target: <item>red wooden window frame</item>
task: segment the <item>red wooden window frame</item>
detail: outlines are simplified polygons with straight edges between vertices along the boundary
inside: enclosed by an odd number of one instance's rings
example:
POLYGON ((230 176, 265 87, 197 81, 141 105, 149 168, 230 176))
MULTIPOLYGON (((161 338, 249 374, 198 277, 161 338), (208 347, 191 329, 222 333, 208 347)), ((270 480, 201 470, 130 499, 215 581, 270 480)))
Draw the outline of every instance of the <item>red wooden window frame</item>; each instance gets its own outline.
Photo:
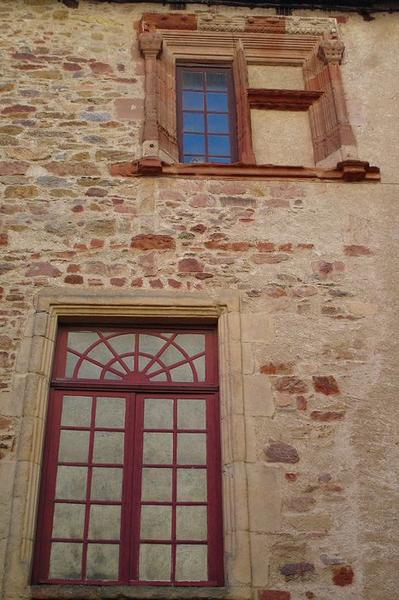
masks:
MULTIPOLYGON (((217 164, 234 164, 238 159, 237 134, 237 118, 235 106, 235 97, 233 71, 232 65, 225 63, 189 63, 179 62, 176 66, 176 87, 177 109, 177 137, 178 141, 180 162, 183 162, 184 153, 183 148, 183 103, 182 99, 183 91, 183 71, 199 72, 205 75, 217 71, 226 73, 227 86, 226 90, 228 107, 226 113, 222 113, 228 115, 229 127, 229 131, 226 135, 230 141, 230 160, 225 162, 208 161, 205 159, 204 163, 217 164)), ((205 128, 203 134, 205 138, 205 157, 212 156, 208 150, 208 135, 225 135, 216 133, 208 132, 207 123, 207 115, 213 112, 208 110, 205 104, 203 111, 195 111, 204 115, 205 128)), ((204 95, 206 98, 208 91, 205 83, 204 95)), ((219 158, 216 154, 211 158, 219 158)), ((200 164, 195 162, 185 164, 200 164)), ((195 89, 191 91, 200 91, 195 89)), ((221 114, 217 112, 214 114, 221 114)))
POLYGON ((223 541, 221 487, 220 421, 217 376, 217 347, 216 330, 212 327, 160 327, 156 329, 145 327, 71 327, 61 326, 58 332, 47 419, 32 583, 37 584, 194 586, 220 586, 224 584, 223 571, 223 541), (138 373, 129 373, 123 381, 90 380, 65 377, 67 333, 75 331, 101 331, 105 337, 113 332, 135 334, 174 334, 168 339, 173 339, 180 333, 205 333, 206 374, 204 381, 186 382, 148 382, 138 373), (166 544, 171 546, 171 575, 169 581, 139 580, 139 543, 166 544), (176 580, 176 549, 181 544, 208 545, 207 563, 208 579, 199 581, 176 580), (119 571, 116 579, 87 579, 86 574, 88 547, 94 544, 119 544, 119 571), (54 543, 78 543, 82 549, 80 578, 58 579, 49 577, 51 548, 54 543), (171 507, 171 534, 169 539, 140 539, 140 514, 142 505, 165 505, 171 507), (94 505, 121 506, 120 538, 107 540, 89 537, 90 508, 94 505), (207 506, 207 538, 203 540, 177 539, 176 524, 177 506, 207 506), (84 522, 83 535, 78 538, 52 538, 55 505, 68 503, 84 505, 84 522), (172 478, 172 493, 169 501, 143 501, 141 493, 141 470, 145 468, 171 468, 172 478), (180 469, 206 469, 207 492, 206 501, 179 501, 177 497, 177 475, 180 469), (90 495, 94 468, 123 469, 121 498, 117 500, 99 500, 90 495), (95 431, 124 433, 124 459, 122 463, 96 463, 93 454, 95 431), (56 479, 58 466, 84 467, 86 471, 85 498, 56 498, 56 479), (172 437, 173 458, 171 463, 149 465, 143 463, 143 441, 145 433, 169 433, 172 437), (65 464, 58 460, 61 433, 65 430, 88 431, 88 458, 83 463, 70 461, 65 464), (177 456, 177 437, 179 433, 198 433, 206 435, 206 460, 204 464, 179 463, 177 456), (126 398, 125 424, 123 428, 98 426, 95 421, 98 398, 104 397, 126 398), (144 429, 144 403, 146 398, 173 400, 173 426, 169 428, 144 429), (91 397, 90 424, 69 426, 61 424, 63 395, 91 397), (178 427, 177 405, 180 399, 191 400, 200 399, 206 402, 206 424, 204 428, 192 429, 178 427))

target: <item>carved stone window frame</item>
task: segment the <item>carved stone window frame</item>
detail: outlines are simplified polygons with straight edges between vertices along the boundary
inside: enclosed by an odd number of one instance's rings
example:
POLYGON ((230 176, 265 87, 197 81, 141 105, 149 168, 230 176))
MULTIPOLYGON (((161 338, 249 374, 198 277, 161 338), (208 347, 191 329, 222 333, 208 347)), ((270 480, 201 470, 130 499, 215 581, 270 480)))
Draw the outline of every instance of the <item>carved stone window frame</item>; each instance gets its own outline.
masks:
MULTIPOLYGON (((240 295, 232 290, 221 290, 213 296, 202 294, 186 294, 179 296, 169 292, 133 292, 116 296, 113 292, 101 292, 92 290, 68 291, 57 288, 43 290, 39 293, 19 351, 10 402, 18 408, 21 426, 17 449, 17 457, 3 593, 6 598, 17 597, 47 599, 76 597, 77 587, 72 585, 34 585, 30 583, 45 425, 50 380, 58 322, 92 324, 94 319, 98 322, 144 323, 183 324, 217 324, 218 340, 221 421, 223 508, 226 583, 224 587, 210 588, 195 587, 195 598, 251 598, 251 583, 247 477, 245 458, 245 420, 241 358, 240 295)), ((113 598, 119 594, 127 598, 158 598, 179 599, 192 597, 194 588, 106 586, 85 586, 79 585, 79 598, 113 598)))
POLYGON ((121 163, 111 166, 111 174, 129 176, 151 174, 179 175, 273 177, 300 177, 351 181, 368 180, 379 180, 379 169, 358 158, 356 141, 348 117, 340 67, 345 47, 339 36, 337 21, 333 18, 236 16, 229 17, 208 13, 195 14, 161 13, 144 14, 140 24, 139 45, 145 64, 145 114, 142 144, 142 158, 133 163, 121 163), (211 64, 216 60, 232 63, 237 107, 237 128, 238 162, 228 165, 179 163, 176 118, 176 61, 199 61, 211 64), (315 167, 256 164, 252 141, 250 107, 284 110, 308 110, 315 163, 315 167), (303 69, 305 90, 256 90, 248 87, 248 65, 296 66, 303 69))

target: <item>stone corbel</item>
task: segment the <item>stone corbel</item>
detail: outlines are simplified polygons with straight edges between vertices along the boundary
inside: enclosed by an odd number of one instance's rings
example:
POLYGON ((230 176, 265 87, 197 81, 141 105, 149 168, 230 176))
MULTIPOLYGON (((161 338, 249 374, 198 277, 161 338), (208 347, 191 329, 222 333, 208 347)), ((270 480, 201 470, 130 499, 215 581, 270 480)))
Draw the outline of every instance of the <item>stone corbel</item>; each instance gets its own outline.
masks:
POLYGON ((340 39, 324 38, 320 43, 318 50, 318 56, 321 61, 326 64, 332 64, 337 65, 341 64, 345 48, 344 44, 340 39))
POLYGON ((162 35, 156 31, 142 32, 139 38, 139 47, 145 62, 145 113, 142 144, 142 154, 143 158, 149 158, 153 159, 158 158, 159 154, 158 123, 157 115, 158 93, 158 85, 157 60, 162 48, 162 35))

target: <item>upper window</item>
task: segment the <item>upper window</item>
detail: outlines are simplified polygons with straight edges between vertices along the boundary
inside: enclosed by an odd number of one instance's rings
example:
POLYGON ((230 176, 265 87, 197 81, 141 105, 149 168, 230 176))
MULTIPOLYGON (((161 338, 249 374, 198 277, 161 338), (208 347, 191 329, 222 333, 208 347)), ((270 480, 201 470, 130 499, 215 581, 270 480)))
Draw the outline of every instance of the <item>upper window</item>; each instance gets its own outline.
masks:
POLYGON ((216 66, 189 66, 177 65, 177 113, 180 162, 189 163, 220 163, 228 164, 236 161, 236 124, 234 104, 234 94, 231 68, 216 66))
POLYGON ((211 586, 223 585, 223 568, 217 368, 215 331, 211 329, 166 329, 77 327, 60 329, 58 338, 48 413, 33 583, 211 586))
POLYGON ((124 175, 160 173, 174 175, 293 177, 354 180, 379 180, 379 169, 358 158, 356 142, 348 117, 340 68, 344 48, 335 18, 235 15, 212 13, 189 14, 185 13, 149 13, 143 15, 140 25, 139 45, 144 58, 145 74, 145 103, 141 158, 133 163, 112 165, 110 173, 124 175))

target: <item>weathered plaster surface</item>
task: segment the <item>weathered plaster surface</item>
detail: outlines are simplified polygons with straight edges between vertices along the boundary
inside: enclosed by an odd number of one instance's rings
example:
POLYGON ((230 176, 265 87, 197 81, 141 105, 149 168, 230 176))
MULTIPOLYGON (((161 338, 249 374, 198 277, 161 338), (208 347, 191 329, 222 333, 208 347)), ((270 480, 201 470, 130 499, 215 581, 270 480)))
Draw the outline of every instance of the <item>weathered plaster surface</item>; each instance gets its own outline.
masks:
MULTIPOLYGON (((204 293, 216 298, 227 288, 239 292, 241 337, 231 355, 244 389, 244 408, 237 411, 245 422, 245 436, 237 421, 235 430, 246 456, 236 477, 248 480, 249 497, 241 486, 242 505, 249 501, 248 523, 241 513, 239 521, 245 532, 230 536, 226 546, 239 556, 251 555, 251 585, 247 562, 238 560, 228 578, 247 596, 261 590, 280 590, 293 600, 387 600, 397 597, 399 523, 397 369, 398 358, 397 277, 397 106, 398 16, 379 15, 372 23, 352 15, 340 26, 346 50, 343 74, 349 111, 358 141, 360 158, 382 167, 382 184, 339 184, 319 182, 151 178, 133 179, 110 177, 108 163, 137 157, 143 113, 143 65, 138 53, 133 25, 144 11, 167 11, 169 7, 82 2, 78 11, 67 10, 54 0, 5 0, 0 4, 2 65, 0 88, 0 169, 2 193, 0 351, 1 383, 0 414, 0 563, 5 576, 4 599, 19 600, 32 596, 25 583, 30 564, 9 541, 11 507, 16 520, 25 516, 27 459, 35 442, 29 428, 34 414, 23 414, 21 386, 33 384, 33 393, 46 382, 24 378, 29 359, 37 366, 44 359, 38 346, 31 351, 22 338, 31 338, 35 298, 42 288, 113 291, 115 296, 167 290, 177 296, 204 293)), ((264 593, 262 600, 284 598, 264 593)))

